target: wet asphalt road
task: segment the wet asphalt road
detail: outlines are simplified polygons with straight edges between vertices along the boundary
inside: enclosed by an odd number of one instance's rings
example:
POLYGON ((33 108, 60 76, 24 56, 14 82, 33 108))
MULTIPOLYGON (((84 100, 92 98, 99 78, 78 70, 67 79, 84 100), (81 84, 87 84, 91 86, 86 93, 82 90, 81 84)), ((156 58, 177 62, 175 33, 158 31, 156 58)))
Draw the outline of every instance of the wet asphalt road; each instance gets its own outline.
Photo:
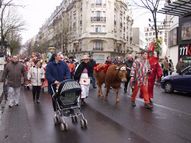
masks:
POLYGON ((96 96, 96 89, 91 89, 89 98, 87 98, 87 105, 81 109, 88 122, 88 128, 85 130, 80 128, 80 124, 72 124, 70 117, 66 121, 69 125, 69 130, 66 132, 61 132, 59 128, 54 126, 52 105, 50 96, 46 93, 42 95, 40 104, 34 104, 32 101, 31 91, 23 91, 24 98, 22 98, 20 107, 10 109, 6 109, 7 111, 5 114, 7 122, 4 125, 4 132, 1 126, 0 132, 4 134, 2 142, 16 143, 19 139, 19 143, 25 142, 38 143, 111 143, 186 143, 191 143, 191 107, 190 109, 191 97, 189 94, 166 94, 159 88, 155 88, 154 108, 152 112, 143 107, 142 99, 137 98, 137 106, 133 109, 130 104, 130 97, 126 94, 120 93, 120 103, 115 106, 115 97, 112 90, 106 102, 96 96), (23 135, 22 138, 15 138, 19 134, 23 135))

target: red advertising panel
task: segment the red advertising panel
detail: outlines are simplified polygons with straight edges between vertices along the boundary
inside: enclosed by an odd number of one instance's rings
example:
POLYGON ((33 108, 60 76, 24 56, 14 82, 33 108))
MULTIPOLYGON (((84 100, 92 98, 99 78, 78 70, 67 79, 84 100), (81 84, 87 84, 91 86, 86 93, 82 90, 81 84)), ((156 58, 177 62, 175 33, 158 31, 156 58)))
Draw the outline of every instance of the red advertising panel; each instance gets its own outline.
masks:
POLYGON ((184 61, 188 63, 191 63, 191 44, 186 44, 184 45, 180 45, 179 48, 179 59, 180 57, 183 58, 184 61))

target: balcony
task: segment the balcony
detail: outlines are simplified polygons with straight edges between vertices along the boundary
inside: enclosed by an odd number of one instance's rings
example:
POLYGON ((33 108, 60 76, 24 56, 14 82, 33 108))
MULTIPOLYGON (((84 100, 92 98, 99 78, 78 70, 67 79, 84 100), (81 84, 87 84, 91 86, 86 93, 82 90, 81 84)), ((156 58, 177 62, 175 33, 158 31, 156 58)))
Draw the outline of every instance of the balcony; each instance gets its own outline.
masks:
POLYGON ((94 50, 92 51, 103 51, 103 47, 96 47, 92 49, 94 50))
POLYGON ((91 17, 91 22, 106 22, 106 17, 91 17))

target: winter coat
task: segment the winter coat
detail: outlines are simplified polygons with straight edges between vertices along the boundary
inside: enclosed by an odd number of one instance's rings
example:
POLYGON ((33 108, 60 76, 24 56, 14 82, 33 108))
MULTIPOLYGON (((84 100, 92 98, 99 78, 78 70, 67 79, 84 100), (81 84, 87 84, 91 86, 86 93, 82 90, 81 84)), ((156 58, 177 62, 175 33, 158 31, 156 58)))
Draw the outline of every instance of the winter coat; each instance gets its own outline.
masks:
POLYGON ((91 77, 92 72, 91 74, 91 68, 87 62, 87 64, 83 62, 81 63, 80 64, 77 68, 75 72, 74 79, 77 81, 79 81, 80 77, 82 73, 85 68, 88 70, 88 77, 91 77))
POLYGON ((127 68, 127 76, 130 77, 131 68, 133 64, 133 60, 128 60, 124 62, 126 63, 125 64, 127 68))
POLYGON ((91 59, 88 64, 89 64, 89 71, 90 75, 88 76, 92 77, 93 75, 93 71, 95 64, 96 66, 96 61, 93 59, 91 59))
POLYGON ((71 75, 70 77, 70 71, 67 64, 65 62, 61 61, 57 63, 55 61, 51 61, 53 62, 49 62, 47 65, 46 70, 46 78, 48 81, 48 90, 51 95, 52 93, 50 85, 56 81, 60 81, 59 82, 66 80, 64 79, 70 79, 71 75))
POLYGON ((19 62, 14 63, 12 62, 11 62, 7 64, 3 73, 2 77, 2 81, 5 81, 7 78, 7 85, 11 87, 16 87, 16 88, 21 86, 21 81, 22 77, 24 77, 24 81, 27 77, 25 71, 24 65, 19 62))
POLYGON ((42 68, 38 68, 34 66, 35 67, 30 68, 30 69, 28 73, 28 79, 31 80, 31 84, 34 86, 41 86, 42 84, 42 80, 44 80, 45 76, 44 69, 42 68))

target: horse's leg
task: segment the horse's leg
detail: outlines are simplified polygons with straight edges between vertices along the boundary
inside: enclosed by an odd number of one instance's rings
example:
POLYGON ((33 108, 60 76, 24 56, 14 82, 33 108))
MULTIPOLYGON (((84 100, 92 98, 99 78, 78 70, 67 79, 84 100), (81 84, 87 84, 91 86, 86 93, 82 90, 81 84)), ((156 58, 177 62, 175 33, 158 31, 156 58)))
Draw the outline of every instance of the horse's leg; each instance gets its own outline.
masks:
POLYGON ((116 104, 119 103, 119 89, 116 89, 116 104))

